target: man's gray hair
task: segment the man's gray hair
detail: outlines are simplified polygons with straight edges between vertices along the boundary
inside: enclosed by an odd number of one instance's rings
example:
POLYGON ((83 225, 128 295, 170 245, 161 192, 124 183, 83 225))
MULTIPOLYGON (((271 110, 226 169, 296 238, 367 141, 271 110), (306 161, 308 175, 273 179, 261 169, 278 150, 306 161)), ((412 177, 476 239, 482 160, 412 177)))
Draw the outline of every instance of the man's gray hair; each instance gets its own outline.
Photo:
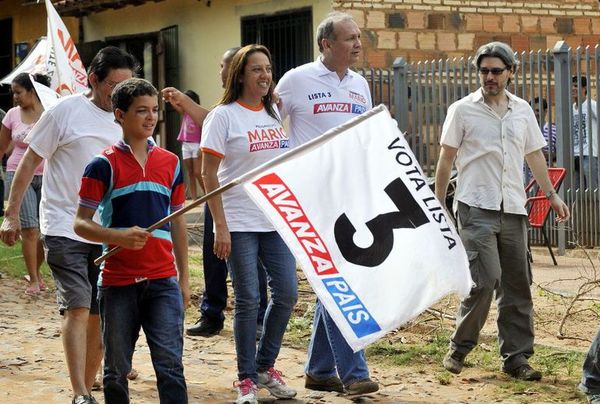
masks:
POLYGON ((496 57, 501 59, 506 66, 516 72, 519 63, 515 55, 515 53, 510 46, 502 42, 495 41, 481 46, 476 53, 476 54, 472 61, 473 66, 479 69, 481 61, 484 57, 496 57))
POLYGON ((329 13, 325 19, 321 21, 321 22, 317 28, 317 41, 320 53, 324 51, 321 43, 323 39, 335 39, 334 27, 336 23, 344 21, 354 21, 353 17, 350 14, 338 11, 329 13))

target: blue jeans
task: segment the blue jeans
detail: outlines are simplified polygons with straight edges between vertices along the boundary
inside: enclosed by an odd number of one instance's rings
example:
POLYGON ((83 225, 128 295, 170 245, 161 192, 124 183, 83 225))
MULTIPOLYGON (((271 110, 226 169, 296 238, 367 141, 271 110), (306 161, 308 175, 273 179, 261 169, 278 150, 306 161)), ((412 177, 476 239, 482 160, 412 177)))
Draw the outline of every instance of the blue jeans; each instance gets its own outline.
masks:
POLYGON ((248 378, 257 383, 257 371, 264 371, 273 367, 280 350, 283 336, 297 298, 297 283, 295 259, 277 232, 231 232, 231 254, 227 262, 232 278, 235 297, 234 333, 236 348, 239 381, 248 378), (256 348, 256 330, 260 299, 258 259, 262 261, 266 269, 271 296, 264 319, 262 336, 256 348))
POLYGON ((305 373, 318 380, 324 380, 331 377, 339 376, 345 386, 347 386, 352 383, 369 377, 369 372, 364 350, 361 350, 355 353, 347 343, 340 331, 319 300, 317 300, 313 324, 313 328, 308 350, 308 359, 305 368, 305 373))
POLYGON ((593 190, 598 188, 598 157, 590 156, 584 156, 581 158, 576 156, 576 160, 574 176, 574 189, 580 189, 580 188, 593 190), (583 177, 584 183, 582 188, 580 181, 580 170, 583 170, 583 177), (577 165, 577 159, 580 162, 577 165), (591 177, 590 174, 590 167, 591 169, 591 177))
POLYGON ((144 330, 156 376, 160 403, 188 403, 187 390, 183 372, 182 356, 183 348, 183 321, 184 315, 181 291, 175 277, 153 280, 149 280, 126 286, 108 286, 99 288, 99 298, 104 348, 104 373, 103 380, 105 403, 110 404, 129 403, 129 396, 127 375, 131 368, 132 357, 139 334, 140 328, 144 330))
POLYGON ((579 387, 584 393, 591 395, 600 394, 600 329, 599 329, 590 347, 583 365, 582 379, 579 387))
MULTIPOLYGON (((204 214, 203 264, 205 287, 202 298, 200 302, 200 309, 201 317, 206 318, 212 322, 222 323, 224 320, 224 316, 223 312, 227 304, 227 266, 225 261, 218 258, 214 253, 214 244, 213 219, 206 203, 204 214)), ((260 307, 257 322, 262 325, 268 302, 266 274, 263 264, 259 262, 260 307)))

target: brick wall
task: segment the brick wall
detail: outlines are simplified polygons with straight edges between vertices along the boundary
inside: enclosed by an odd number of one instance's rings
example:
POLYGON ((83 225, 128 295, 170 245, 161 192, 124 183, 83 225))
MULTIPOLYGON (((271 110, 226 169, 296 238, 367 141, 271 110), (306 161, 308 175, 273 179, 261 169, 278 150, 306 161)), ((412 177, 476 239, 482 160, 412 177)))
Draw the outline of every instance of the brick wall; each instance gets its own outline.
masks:
POLYGON ((469 56, 482 44, 495 40, 506 42, 517 51, 525 51, 552 48, 558 40, 566 40, 570 46, 589 45, 593 47, 600 42, 600 0, 412 0, 333 0, 333 8, 352 14, 362 31, 364 53, 363 67, 389 67, 397 56, 402 56, 410 61, 469 56))

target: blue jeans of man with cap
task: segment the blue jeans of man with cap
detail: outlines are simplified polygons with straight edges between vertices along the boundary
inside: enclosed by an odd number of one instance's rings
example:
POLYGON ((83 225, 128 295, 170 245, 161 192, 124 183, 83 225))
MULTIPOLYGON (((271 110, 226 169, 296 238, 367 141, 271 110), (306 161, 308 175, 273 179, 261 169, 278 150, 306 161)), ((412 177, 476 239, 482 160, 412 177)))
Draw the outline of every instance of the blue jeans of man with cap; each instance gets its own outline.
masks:
POLYGON ((314 379, 319 380, 325 380, 332 377, 339 377, 345 387, 355 382, 369 378, 369 372, 364 351, 363 349, 355 353, 348 344, 333 320, 324 308, 319 300, 317 300, 312 333, 308 351, 308 359, 305 368, 305 373, 314 379))

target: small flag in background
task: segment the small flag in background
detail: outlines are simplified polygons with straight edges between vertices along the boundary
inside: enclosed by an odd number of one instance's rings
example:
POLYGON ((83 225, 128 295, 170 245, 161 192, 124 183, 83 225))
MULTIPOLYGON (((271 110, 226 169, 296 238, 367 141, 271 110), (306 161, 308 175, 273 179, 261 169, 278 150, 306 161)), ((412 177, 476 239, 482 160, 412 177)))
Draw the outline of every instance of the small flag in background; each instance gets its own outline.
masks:
POLYGON ((61 95, 65 95, 84 92, 88 89, 87 84, 87 74, 75 45, 67 29, 59 15, 56 11, 50 0, 45 0, 48 18, 48 30, 47 34, 48 42, 46 57, 47 74, 51 77, 51 88, 61 95))

